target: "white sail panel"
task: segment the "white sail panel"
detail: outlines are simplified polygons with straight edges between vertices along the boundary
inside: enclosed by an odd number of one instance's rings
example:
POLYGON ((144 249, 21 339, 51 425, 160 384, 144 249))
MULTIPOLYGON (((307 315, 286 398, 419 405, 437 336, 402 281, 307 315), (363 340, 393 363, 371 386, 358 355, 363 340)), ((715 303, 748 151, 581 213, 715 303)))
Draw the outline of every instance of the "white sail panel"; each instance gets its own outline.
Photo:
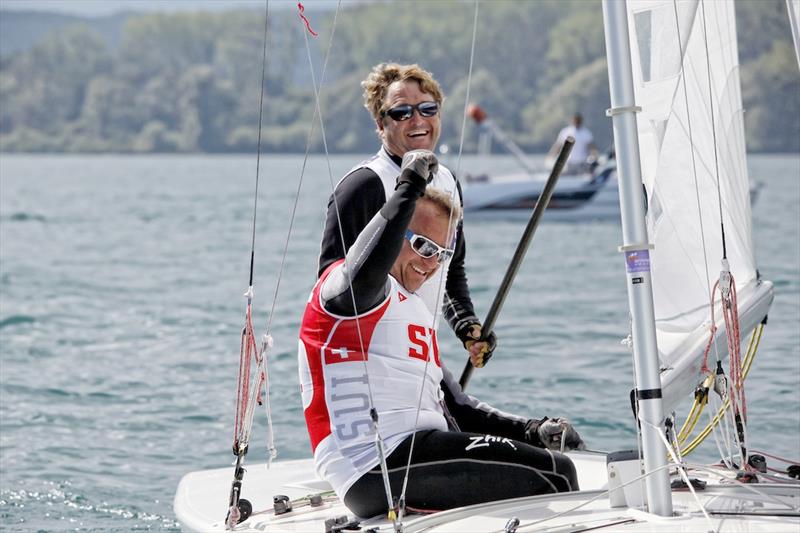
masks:
POLYGON ((647 194, 649 236, 655 247, 651 254, 655 311, 662 364, 669 365, 680 336, 673 334, 694 332, 708 328, 710 293, 719 276, 723 254, 721 219, 724 224, 726 254, 734 277, 739 287, 754 282, 756 275, 751 236, 749 196, 733 2, 729 0, 700 1, 696 0, 628 0, 636 104, 643 108, 637 117, 643 180, 647 194))
POLYGON ((800 0, 786 0, 791 29, 792 33, 795 52, 799 67, 800 65, 800 0))

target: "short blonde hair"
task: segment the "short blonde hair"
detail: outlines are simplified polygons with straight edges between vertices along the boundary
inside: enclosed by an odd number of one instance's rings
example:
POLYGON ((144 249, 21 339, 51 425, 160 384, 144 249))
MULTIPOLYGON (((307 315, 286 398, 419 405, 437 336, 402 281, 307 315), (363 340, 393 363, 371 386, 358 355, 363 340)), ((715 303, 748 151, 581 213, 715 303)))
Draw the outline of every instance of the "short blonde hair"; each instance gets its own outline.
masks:
POLYGON ((428 201, 443 215, 449 218, 451 225, 455 226, 461 219, 462 210, 459 204, 454 202, 451 194, 439 189, 428 186, 419 201, 428 201))
POLYGON ((418 64, 403 65, 396 63, 382 63, 375 66, 365 80, 360 83, 364 90, 363 94, 365 106, 371 114, 374 120, 379 121, 381 117, 382 108, 389 86, 396 81, 414 80, 418 82, 422 91, 433 96, 436 102, 441 105, 444 99, 442 91, 438 83, 433 77, 431 73, 423 69, 418 64))

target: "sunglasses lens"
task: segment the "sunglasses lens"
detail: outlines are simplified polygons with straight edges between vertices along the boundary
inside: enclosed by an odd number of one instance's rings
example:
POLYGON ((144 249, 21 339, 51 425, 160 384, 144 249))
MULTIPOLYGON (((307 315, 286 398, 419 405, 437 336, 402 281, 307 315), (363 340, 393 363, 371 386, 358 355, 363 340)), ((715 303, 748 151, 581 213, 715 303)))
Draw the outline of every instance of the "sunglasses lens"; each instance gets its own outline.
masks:
POLYGON ((439 107, 438 103, 434 102, 423 102, 418 105, 417 108, 421 116, 426 117, 431 117, 437 114, 439 107))
POLYGON ((401 121, 406 120, 410 118, 413 112, 413 107, 408 104, 397 106, 386 111, 386 113, 392 120, 397 121, 401 121))
POLYGON ((425 238, 421 236, 417 236, 412 243, 413 249, 421 256, 425 258, 429 258, 436 254, 439 248, 433 243, 425 238))
POLYGON ((454 254, 454 251, 452 250, 447 249, 443 249, 439 255, 438 261, 439 263, 443 263, 450 259, 454 254))
POLYGON ((395 121, 403 121, 408 120, 412 115, 415 108, 422 117, 431 117, 436 115, 439 110, 439 104, 435 102, 423 102, 414 106, 407 104, 399 105, 384 112, 384 115, 387 115, 395 121))
POLYGON ((439 247, 437 244, 423 236, 417 235, 413 239, 411 243, 412 248, 422 257, 427 259, 438 255, 437 260, 440 264, 450 259, 454 255, 454 250, 439 247))

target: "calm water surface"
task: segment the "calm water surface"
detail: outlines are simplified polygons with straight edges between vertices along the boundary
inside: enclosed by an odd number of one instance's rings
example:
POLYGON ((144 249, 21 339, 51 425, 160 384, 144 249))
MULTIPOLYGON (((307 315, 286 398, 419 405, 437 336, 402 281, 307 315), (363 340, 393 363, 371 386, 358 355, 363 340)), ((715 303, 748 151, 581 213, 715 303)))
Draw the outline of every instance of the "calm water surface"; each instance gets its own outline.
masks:
MULTIPOLYGON (((171 505, 177 482, 187 471, 229 465, 234 392, 248 273, 255 167, 255 157, 1 156, 0 164, 0 530, 176 530, 171 505)), ((548 224, 545 216, 496 327, 502 350, 469 384, 472 393, 499 407, 522 414, 570 417, 593 449, 625 449, 634 446, 634 429, 627 397, 632 384, 629 355, 620 344, 628 329, 624 272, 616 248, 622 239, 618 223, 548 224)), ((797 460, 800 450, 800 156, 756 156, 750 158, 751 176, 765 184, 754 210, 753 232, 761 274, 775 282, 776 297, 759 354, 747 382, 750 446, 797 460)), ((276 343, 270 364, 277 443, 281 459, 310 456, 297 386, 295 354, 297 329, 305 300, 314 280, 315 262, 331 176, 324 158, 311 158, 307 166, 271 326, 276 343)), ((256 325, 263 332, 272 301, 299 180, 302 156, 269 156, 263 163, 256 238, 256 325)), ((520 222, 467 220, 468 268, 473 295, 480 316, 486 312, 523 228, 520 222)), ((496 157, 490 159, 464 158, 463 168, 476 172, 516 170, 512 159, 496 157)), ((449 334, 442 334, 443 355, 449 365, 460 372, 465 357, 449 334)), ((265 416, 258 412, 250 461, 264 459, 265 416)), ((333 180, 360 158, 348 155, 331 160, 333 180)), ((694 459, 713 461, 715 446, 707 442, 694 459)))

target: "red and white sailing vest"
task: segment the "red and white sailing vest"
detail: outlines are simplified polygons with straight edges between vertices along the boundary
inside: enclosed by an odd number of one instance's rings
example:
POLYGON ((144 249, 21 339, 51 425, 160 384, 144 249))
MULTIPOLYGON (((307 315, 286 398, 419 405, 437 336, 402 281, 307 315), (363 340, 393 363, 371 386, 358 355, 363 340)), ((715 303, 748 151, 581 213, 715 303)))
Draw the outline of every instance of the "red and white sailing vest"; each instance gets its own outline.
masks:
POLYGON ((320 288, 332 270, 342 265, 341 260, 331 266, 317 282, 309 299, 302 321, 298 347, 299 373, 304 411, 318 476, 329 482, 342 499, 353 483, 379 463, 370 411, 373 405, 379 414, 379 430, 387 456, 415 430, 430 429, 447 430, 447 425, 439 400, 442 372, 432 315, 420 297, 407 291, 392 276, 390 296, 376 308, 355 318, 333 315, 324 309, 320 300, 320 288), (417 410, 423 381, 424 387, 418 421, 417 410))

